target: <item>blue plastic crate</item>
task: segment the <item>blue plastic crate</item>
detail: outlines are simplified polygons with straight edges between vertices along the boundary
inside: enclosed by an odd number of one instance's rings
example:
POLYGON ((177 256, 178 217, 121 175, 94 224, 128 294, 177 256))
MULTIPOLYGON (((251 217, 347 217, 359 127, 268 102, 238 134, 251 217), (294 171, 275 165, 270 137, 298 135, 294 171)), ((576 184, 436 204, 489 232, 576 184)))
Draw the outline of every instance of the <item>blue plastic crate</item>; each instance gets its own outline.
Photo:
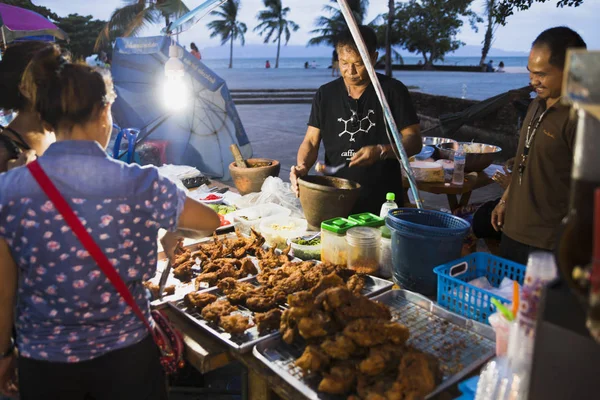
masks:
POLYGON ((526 266, 486 253, 475 253, 434 268, 434 272, 438 275, 437 300, 440 306, 458 314, 489 325, 488 317, 496 311, 490 299, 495 298, 504 304, 511 303, 512 299, 503 298, 483 289, 478 288, 467 283, 474 279, 485 276, 494 287, 499 286, 504 276, 517 281, 522 285, 525 275, 526 266))

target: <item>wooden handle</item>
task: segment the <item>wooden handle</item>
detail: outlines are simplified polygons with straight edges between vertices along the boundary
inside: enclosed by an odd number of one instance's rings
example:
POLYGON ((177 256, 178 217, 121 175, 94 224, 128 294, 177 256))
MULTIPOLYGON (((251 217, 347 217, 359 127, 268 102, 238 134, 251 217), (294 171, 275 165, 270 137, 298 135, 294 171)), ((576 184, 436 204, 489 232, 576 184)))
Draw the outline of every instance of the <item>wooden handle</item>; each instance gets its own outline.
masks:
POLYGON ((236 166, 240 168, 248 168, 248 167, 242 156, 239 148, 237 144, 233 144, 230 146, 230 150, 233 155, 236 166))

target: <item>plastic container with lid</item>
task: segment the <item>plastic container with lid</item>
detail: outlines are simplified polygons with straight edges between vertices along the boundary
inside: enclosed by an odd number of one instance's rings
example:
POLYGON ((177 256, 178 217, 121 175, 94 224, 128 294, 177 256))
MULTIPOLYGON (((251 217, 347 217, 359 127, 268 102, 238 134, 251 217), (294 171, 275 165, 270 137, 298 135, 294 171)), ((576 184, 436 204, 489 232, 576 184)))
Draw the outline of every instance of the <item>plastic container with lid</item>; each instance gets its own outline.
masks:
POLYGON ((346 266, 347 264, 347 251, 346 232, 350 229, 358 226, 356 222, 351 221, 345 218, 334 218, 321 223, 321 261, 346 266))
POLYGON ((233 220, 240 232, 246 235, 250 235, 250 228, 258 230, 260 224, 264 218, 275 216, 290 216, 291 210, 274 203, 265 203, 236 211, 230 214, 230 218, 233 218, 233 220))
POLYGON ((371 213, 362 213, 360 214, 355 214, 348 217, 349 220, 357 223, 358 226, 362 226, 378 228, 385 225, 385 219, 371 213))
POLYGON ((348 253, 348 268, 352 269, 359 273, 364 273, 372 275, 378 275, 380 267, 381 241, 381 232, 379 229, 370 227, 355 227, 347 231, 346 237, 348 253))
POLYGON ((308 227, 307 221, 303 219, 285 216, 272 216, 262 220, 259 226, 260 233, 264 236, 267 246, 278 248, 282 250, 286 248, 288 239, 296 238, 296 237, 304 235, 308 227))

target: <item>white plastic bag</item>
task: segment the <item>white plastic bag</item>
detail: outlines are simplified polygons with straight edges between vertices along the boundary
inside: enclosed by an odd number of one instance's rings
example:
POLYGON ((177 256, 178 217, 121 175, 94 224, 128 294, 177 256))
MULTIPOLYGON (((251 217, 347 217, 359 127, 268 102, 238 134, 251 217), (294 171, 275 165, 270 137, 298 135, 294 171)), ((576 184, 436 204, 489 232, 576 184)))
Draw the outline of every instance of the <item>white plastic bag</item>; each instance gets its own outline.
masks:
POLYGON ((240 208, 246 208, 257 205, 268 203, 272 203, 277 204, 290 210, 292 217, 304 218, 304 214, 302 210, 300 202, 291 189, 291 185, 282 181, 279 177, 267 177, 261 188, 261 192, 248 194, 234 201, 234 205, 240 208))

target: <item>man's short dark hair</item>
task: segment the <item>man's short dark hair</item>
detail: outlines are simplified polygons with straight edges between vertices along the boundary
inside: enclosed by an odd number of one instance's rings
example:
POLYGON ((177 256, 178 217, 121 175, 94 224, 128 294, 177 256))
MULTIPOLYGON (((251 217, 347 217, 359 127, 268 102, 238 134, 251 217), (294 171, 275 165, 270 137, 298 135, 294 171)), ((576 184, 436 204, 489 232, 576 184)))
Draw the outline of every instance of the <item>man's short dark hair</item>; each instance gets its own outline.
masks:
MULTIPOLYGON (((375 32, 372 28, 368 26, 360 25, 359 27, 360 33, 363 39, 370 54, 376 53, 378 47, 377 42, 377 36, 375 32)), ((336 39, 336 43, 335 47, 338 49, 342 47, 348 46, 353 49, 358 53, 358 48, 355 42, 350 30, 346 29, 338 35, 336 39)))
POLYGON ((578 33, 567 27, 563 26, 548 29, 541 33, 535 40, 531 46, 534 47, 544 45, 550 49, 551 55, 549 61, 551 65, 563 69, 565 64, 566 52, 568 48, 587 48, 586 44, 578 33))

